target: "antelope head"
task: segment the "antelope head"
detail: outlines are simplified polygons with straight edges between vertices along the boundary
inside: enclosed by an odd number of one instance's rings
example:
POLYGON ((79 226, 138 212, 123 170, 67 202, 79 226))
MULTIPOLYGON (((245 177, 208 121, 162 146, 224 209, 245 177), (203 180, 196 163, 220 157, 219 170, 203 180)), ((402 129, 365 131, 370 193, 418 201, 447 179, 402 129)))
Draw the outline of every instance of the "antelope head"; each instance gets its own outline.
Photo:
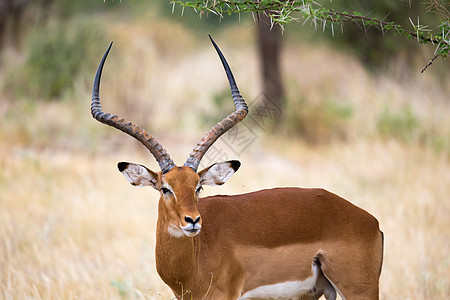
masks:
POLYGON ((146 131, 133 123, 114 115, 102 111, 99 95, 99 87, 103 66, 112 46, 112 42, 104 55, 97 70, 94 82, 91 110, 92 116, 100 122, 116 128, 132 136, 144 145, 155 158, 161 168, 160 172, 155 172, 142 165, 125 162, 118 163, 118 169, 133 186, 151 186, 160 192, 159 219, 161 226, 167 226, 167 232, 172 236, 180 238, 185 236, 192 237, 201 232, 202 220, 197 207, 199 193, 203 185, 210 185, 215 186, 224 184, 240 167, 240 161, 229 161, 216 163, 197 173, 198 167, 203 156, 215 141, 222 135, 247 116, 248 108, 239 91, 229 65, 217 45, 210 36, 211 41, 217 52, 224 67, 230 85, 232 97, 236 106, 236 110, 212 128, 197 144, 182 167, 176 166, 165 149, 146 131))

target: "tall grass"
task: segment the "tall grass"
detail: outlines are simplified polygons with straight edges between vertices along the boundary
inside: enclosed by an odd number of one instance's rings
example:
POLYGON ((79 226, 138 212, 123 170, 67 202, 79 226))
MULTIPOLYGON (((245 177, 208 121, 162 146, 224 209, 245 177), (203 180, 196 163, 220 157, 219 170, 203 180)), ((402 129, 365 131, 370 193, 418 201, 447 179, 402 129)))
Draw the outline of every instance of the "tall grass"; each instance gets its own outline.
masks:
MULTIPOLYGON (((450 293, 450 218, 450 204, 449 118, 448 86, 442 85, 430 75, 401 77, 393 72, 376 75, 368 73, 358 61, 325 45, 301 45, 289 40, 285 47, 284 65, 289 94, 289 106, 282 112, 287 122, 276 128, 280 132, 262 137, 270 131, 255 129, 258 137, 242 154, 235 154, 222 143, 216 144, 232 158, 240 159, 244 166, 223 188, 205 188, 205 195, 219 193, 240 193, 275 186, 319 186, 335 192, 367 210, 377 217, 385 234, 385 257, 381 281, 381 299, 445 299, 450 293)), ((96 63, 73 78, 72 88, 63 92, 62 101, 39 101, 39 97, 2 90, 0 105, 2 124, 0 130, 0 299, 172 299, 172 294, 159 278, 155 269, 154 252, 157 193, 150 189, 136 189, 128 184, 115 167, 117 161, 135 161, 157 170, 157 165, 148 153, 132 139, 93 120, 89 113, 91 82, 96 69, 96 63)), ((107 14, 101 17, 106 38, 113 39, 115 44, 104 70, 101 92, 104 109, 143 125, 164 145, 178 163, 182 162, 200 137, 229 111, 217 111, 222 103, 212 104, 227 84, 222 67, 206 37, 201 39, 179 24, 154 17, 112 22, 107 14)), ((253 31, 244 26, 237 30, 217 33, 216 38, 227 57, 244 96, 249 102, 259 94, 257 60, 252 40, 253 31)), ((21 60, 10 52, 9 61, 0 72, 1 83, 21 60)), ((98 61, 107 45, 95 42, 96 54, 89 58, 98 61)))

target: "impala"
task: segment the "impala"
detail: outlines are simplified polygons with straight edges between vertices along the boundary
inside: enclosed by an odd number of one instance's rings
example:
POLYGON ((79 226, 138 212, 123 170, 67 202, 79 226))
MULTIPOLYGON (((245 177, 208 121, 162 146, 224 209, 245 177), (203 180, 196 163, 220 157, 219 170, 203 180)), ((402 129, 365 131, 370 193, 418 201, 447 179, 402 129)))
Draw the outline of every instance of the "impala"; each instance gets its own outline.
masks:
POLYGON ((219 186, 225 183, 240 167, 240 162, 234 160, 216 163, 198 172, 197 168, 204 154, 217 139, 246 116, 248 108, 239 91, 229 66, 219 48, 211 39, 224 67, 230 86, 236 110, 216 125, 201 139, 187 159, 183 166, 176 166, 166 151, 149 133, 133 123, 102 111, 99 96, 99 87, 103 66, 112 45, 106 51, 97 70, 94 82, 91 112, 96 120, 116 128, 134 137, 148 149, 159 164, 161 171, 155 172, 139 164, 120 162, 117 168, 133 186, 150 186, 160 192, 156 236, 156 262, 157 272, 165 283, 171 288, 177 299, 317 299, 323 295, 328 299, 336 299, 337 293, 344 299, 379 299, 379 280, 383 256, 383 234, 380 230, 377 219, 364 210, 334 194, 322 189, 282 188, 269 189, 235 196, 214 196, 203 198, 198 197, 203 185, 219 186))

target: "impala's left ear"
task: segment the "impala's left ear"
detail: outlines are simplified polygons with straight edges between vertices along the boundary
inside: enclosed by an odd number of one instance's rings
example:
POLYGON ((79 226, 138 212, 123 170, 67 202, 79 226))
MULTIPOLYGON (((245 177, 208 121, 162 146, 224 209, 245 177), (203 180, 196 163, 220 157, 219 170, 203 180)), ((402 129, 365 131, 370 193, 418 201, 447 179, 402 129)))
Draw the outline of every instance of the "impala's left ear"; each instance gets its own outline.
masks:
POLYGON ((239 168, 241 164, 238 160, 231 160, 233 161, 220 162, 212 165, 206 168, 198 173, 200 177, 200 185, 207 185, 216 186, 224 184, 239 168))

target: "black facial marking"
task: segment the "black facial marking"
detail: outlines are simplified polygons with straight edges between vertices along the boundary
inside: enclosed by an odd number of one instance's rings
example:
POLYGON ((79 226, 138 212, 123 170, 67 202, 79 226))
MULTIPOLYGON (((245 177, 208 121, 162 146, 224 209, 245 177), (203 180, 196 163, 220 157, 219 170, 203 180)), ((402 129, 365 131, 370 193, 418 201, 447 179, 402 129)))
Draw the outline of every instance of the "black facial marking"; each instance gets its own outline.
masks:
POLYGON ((172 193, 169 189, 162 187, 164 188, 161 188, 162 193, 164 194, 168 194, 172 193))

